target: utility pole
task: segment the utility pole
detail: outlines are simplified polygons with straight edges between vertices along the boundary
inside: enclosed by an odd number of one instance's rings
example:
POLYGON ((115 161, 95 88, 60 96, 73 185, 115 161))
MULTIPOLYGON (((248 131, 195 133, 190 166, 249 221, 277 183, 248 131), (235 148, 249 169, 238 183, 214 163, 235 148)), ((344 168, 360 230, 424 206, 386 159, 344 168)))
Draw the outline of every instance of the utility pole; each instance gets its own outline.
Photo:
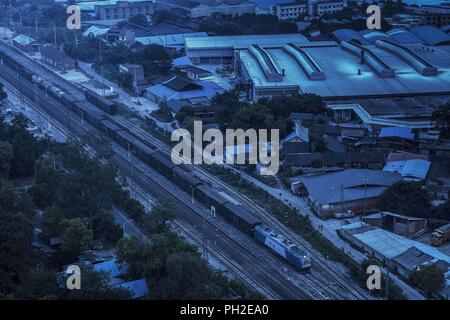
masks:
POLYGON ((388 300, 389 294, 389 286, 390 276, 390 272, 388 268, 387 269, 386 279, 385 292, 385 300, 388 300))
POLYGON ((54 32, 54 45, 57 46, 57 40, 56 29, 56 25, 54 22, 53 26, 54 32))
POLYGON ((208 265, 209 262, 208 251, 208 240, 207 233, 208 229, 207 222, 207 210, 204 210, 203 213, 203 222, 202 235, 203 251, 203 255, 208 265))
POLYGON ((20 9, 19 13, 20 25, 20 30, 22 33, 23 27, 22 16, 22 12, 20 9))
MULTIPOLYGON (((23 97, 22 92, 21 90, 17 90, 19 91, 19 95, 20 105, 21 110, 24 110, 23 97)), ((19 86, 21 86, 21 78, 20 73, 19 66, 16 67, 17 73, 17 77, 19 81, 19 86)))
POLYGON ((365 171, 364 180, 364 191, 363 208, 363 215, 361 219, 361 227, 363 224, 363 218, 365 217, 366 213, 366 206, 367 188, 367 171, 365 171))
POLYGON ((39 41, 39 37, 38 26, 38 22, 36 17, 35 22, 35 26, 36 40, 39 41))

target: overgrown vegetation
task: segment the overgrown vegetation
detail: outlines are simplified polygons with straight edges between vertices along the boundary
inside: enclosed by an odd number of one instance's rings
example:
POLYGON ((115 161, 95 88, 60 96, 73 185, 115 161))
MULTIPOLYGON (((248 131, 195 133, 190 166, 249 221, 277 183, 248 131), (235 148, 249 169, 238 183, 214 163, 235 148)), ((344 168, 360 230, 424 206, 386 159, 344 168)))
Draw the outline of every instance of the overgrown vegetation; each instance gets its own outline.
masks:
POLYGON ((433 264, 422 267, 419 269, 413 271, 410 277, 410 281, 427 294, 429 295, 436 294, 444 288, 445 281, 445 277, 441 269, 440 269, 434 264, 433 264))
POLYGON ((419 182, 411 182, 401 181, 392 185, 385 190, 381 196, 380 203, 381 209, 385 211, 389 211, 410 216, 421 217, 429 217, 431 210, 431 198, 427 191, 422 188, 422 184, 419 182))
POLYGON ((138 220, 143 229, 149 237, 149 243, 140 242, 135 238, 120 240, 118 248, 118 260, 127 265, 131 276, 139 278, 144 277, 152 286, 150 293, 150 298, 157 299, 218 299, 231 298, 236 294, 245 299, 254 299, 263 297, 249 291, 244 287, 233 282, 229 282, 226 278, 212 271, 201 257, 196 247, 187 243, 170 229, 169 222, 176 217, 176 211, 171 204, 166 202, 152 209, 151 213, 138 220))

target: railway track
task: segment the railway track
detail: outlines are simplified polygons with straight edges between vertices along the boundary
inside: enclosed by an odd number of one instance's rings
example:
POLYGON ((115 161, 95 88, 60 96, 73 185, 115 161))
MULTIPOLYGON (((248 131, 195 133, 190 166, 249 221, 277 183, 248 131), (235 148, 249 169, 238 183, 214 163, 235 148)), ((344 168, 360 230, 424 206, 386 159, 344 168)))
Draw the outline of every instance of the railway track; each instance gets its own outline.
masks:
MULTIPOLYGON (((196 175, 222 188, 255 212, 263 221, 295 243, 300 244, 311 256, 314 268, 321 270, 322 275, 319 273, 305 277, 327 292, 331 297, 338 298, 342 296, 338 291, 330 287, 330 282, 336 282, 342 289, 347 291, 347 297, 353 299, 367 299, 368 295, 361 293, 361 289, 331 268, 319 253, 315 252, 308 243, 290 230, 266 211, 257 205, 247 197, 241 194, 225 183, 207 172, 203 169, 197 166, 190 166, 196 175)), ((57 85, 62 89, 71 93, 83 96, 82 90, 80 85, 75 85, 60 77, 31 59, 26 57, 3 44, 0 45, 12 54, 18 55, 26 66, 40 75, 45 74, 47 79, 57 85)), ((162 151, 170 154, 171 149, 159 140, 126 119, 116 115, 111 117, 127 129, 139 139, 148 144, 150 144, 162 151)))
MULTIPOLYGON (((193 164, 188 166, 200 177, 204 180, 209 182, 225 190, 236 199, 239 200, 248 207, 253 209, 262 220, 262 221, 284 235, 294 243, 300 243, 302 247, 312 256, 312 268, 318 268, 323 271, 326 275, 314 273, 312 271, 311 275, 305 275, 307 278, 333 297, 343 296, 330 286, 330 281, 336 281, 340 287, 347 291, 349 298, 360 300, 364 300, 369 297, 359 292, 361 289, 354 286, 351 282, 346 280, 329 266, 325 260, 305 241, 288 229, 285 225, 280 222, 269 213, 257 205, 252 201, 219 179, 208 173, 203 169, 193 164)), ((112 117, 124 127, 139 133, 134 135, 139 138, 145 137, 151 144, 151 145, 168 154, 172 151, 168 146, 152 136, 147 132, 141 128, 131 127, 131 123, 117 115, 112 117)))
MULTIPOLYGON (((237 254, 240 259, 245 262, 246 268, 243 267, 212 246, 209 249, 213 256, 227 267, 233 274, 238 279, 252 288, 256 289, 269 299, 312 299, 303 289, 296 286, 280 275, 276 273, 263 261, 258 259, 241 245, 211 222, 208 219, 209 229, 216 231, 220 231, 220 238, 223 242, 225 247, 237 254), (257 282, 254 278, 257 273, 260 276, 257 282), (262 280, 267 286, 263 286, 259 283, 262 280), (275 288, 276 292, 272 289, 275 288)), ((185 199, 181 200, 175 186, 169 187, 172 183, 161 176, 155 171, 142 163, 140 167, 128 157, 127 151, 119 147, 112 148, 117 157, 121 158, 122 164, 120 167, 122 171, 130 170, 130 165, 135 168, 141 180, 152 180, 162 189, 164 193, 169 194, 177 199, 180 203, 179 208, 188 207, 197 214, 196 225, 201 225, 202 221, 202 213, 190 203, 190 199, 185 199), (152 173, 145 172, 141 167, 146 167, 147 171, 151 169, 152 173)), ((61 124, 61 119, 65 119, 68 115, 54 106, 49 98, 46 102, 48 107, 53 109, 51 114, 54 119, 56 111, 60 114, 59 118, 51 124, 67 136, 74 136, 69 130, 61 124)), ((190 234, 197 241, 201 240, 201 233, 187 223, 180 220, 176 221, 177 226, 190 234)), ((70 130, 75 132, 75 136, 79 136, 89 131, 87 128, 72 120, 70 130)), ((20 91, 6 81, 5 86, 11 91, 20 91)), ((48 117, 39 108, 33 107, 31 108, 43 117, 48 117)), ((35 102, 24 95, 21 97, 28 101, 30 106, 35 106, 35 102)), ((49 115, 51 113, 46 110, 49 115)))

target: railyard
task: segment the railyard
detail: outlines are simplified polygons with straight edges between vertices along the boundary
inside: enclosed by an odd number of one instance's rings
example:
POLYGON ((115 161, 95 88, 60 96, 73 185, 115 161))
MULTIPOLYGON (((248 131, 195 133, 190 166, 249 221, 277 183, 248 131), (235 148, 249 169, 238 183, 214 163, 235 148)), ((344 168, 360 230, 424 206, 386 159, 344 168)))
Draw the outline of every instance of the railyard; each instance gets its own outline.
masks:
MULTIPOLYGON (((255 205, 248 198, 244 197, 222 182, 200 168, 195 168, 196 174, 200 176, 223 189, 236 199, 254 210, 262 220, 279 232, 285 235, 295 243, 301 244, 302 248, 307 248, 313 259, 313 272, 309 275, 299 275, 299 277, 305 278, 312 283, 309 291, 324 291, 329 294, 323 296, 330 298, 338 298, 340 297, 362 299, 368 297, 363 293, 361 294, 355 284, 351 283, 346 275, 342 275, 328 267, 324 259, 297 236, 292 234, 289 230, 263 210, 255 205), (338 290, 341 290, 346 293, 342 295, 330 287, 330 281, 336 282, 338 290)), ((118 122, 122 124, 143 141, 156 146, 161 150, 170 151, 170 149, 142 129, 133 125, 126 119, 118 115, 112 117, 118 122)), ((30 61, 26 57, 21 57, 23 65, 32 68, 41 75, 45 75, 45 77, 65 90, 76 91, 77 89, 43 68, 30 61)), ((286 281, 285 277, 280 277, 272 272, 270 276, 266 274, 268 269, 258 270, 271 279, 272 286, 276 283, 284 278, 284 292, 279 292, 279 296, 283 296, 293 298, 307 298, 304 294, 297 295, 300 290, 296 289, 289 291, 287 288, 291 287, 290 281, 286 281)), ((60 119, 64 123, 72 130, 75 130, 74 125, 78 126, 80 119, 75 116, 69 118, 66 112, 64 115, 59 115, 60 119)), ((178 190, 169 192, 180 198, 184 197, 184 203, 179 207, 185 209, 190 203, 190 198, 184 193, 178 190)), ((231 250, 236 254, 242 254, 245 248, 241 245, 240 246, 235 243, 231 250)), ((196 215, 198 216, 197 225, 201 225, 203 216, 202 209, 196 209, 196 215)), ((252 256, 247 256, 248 261, 254 264, 252 256)), ((159 185, 166 185, 167 181, 159 182, 159 185)), ((125 160, 123 154, 118 158, 122 158, 122 164, 125 160)), ((156 175, 146 175, 147 179, 156 175)), ((131 167, 140 170, 135 164, 131 167)), ((88 126, 88 124, 84 123, 80 126, 88 126)), ((151 170, 147 165, 145 170, 151 170)), ((216 228, 216 226, 212 225, 210 229, 216 228)), ((314 298, 319 298, 316 293, 314 298)), ((129 164, 125 167, 129 169, 129 164)), ((150 188, 147 184, 145 188, 150 188)), ((54 112, 58 111, 56 107, 54 112)))

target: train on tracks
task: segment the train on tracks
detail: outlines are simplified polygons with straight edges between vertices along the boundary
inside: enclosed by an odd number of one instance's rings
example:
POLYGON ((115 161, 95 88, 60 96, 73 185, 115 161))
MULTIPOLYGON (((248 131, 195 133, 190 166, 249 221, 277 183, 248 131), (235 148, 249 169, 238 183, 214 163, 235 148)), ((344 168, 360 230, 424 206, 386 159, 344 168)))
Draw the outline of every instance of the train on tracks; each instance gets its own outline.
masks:
MULTIPOLYGON (((206 206, 210 211, 212 215, 218 214, 241 231, 268 248, 277 255, 291 263, 296 269, 302 272, 308 272, 311 266, 309 255, 302 249, 291 242, 283 236, 262 223, 260 219, 245 207, 236 204, 231 201, 222 193, 214 189, 204 181, 200 179, 188 168, 184 166, 177 166, 164 154, 155 147, 139 140, 125 127, 111 117, 116 111, 114 103, 86 88, 81 89, 84 95, 70 94, 47 79, 42 78, 3 51, 0 46, 0 64, 8 66, 12 70, 16 71, 16 78, 29 80, 29 85, 20 80, 16 83, 20 87, 29 89, 31 85, 45 93, 76 114, 106 135, 111 139, 157 171, 206 206)), ((34 92, 27 89, 25 93, 33 97, 34 92)))

